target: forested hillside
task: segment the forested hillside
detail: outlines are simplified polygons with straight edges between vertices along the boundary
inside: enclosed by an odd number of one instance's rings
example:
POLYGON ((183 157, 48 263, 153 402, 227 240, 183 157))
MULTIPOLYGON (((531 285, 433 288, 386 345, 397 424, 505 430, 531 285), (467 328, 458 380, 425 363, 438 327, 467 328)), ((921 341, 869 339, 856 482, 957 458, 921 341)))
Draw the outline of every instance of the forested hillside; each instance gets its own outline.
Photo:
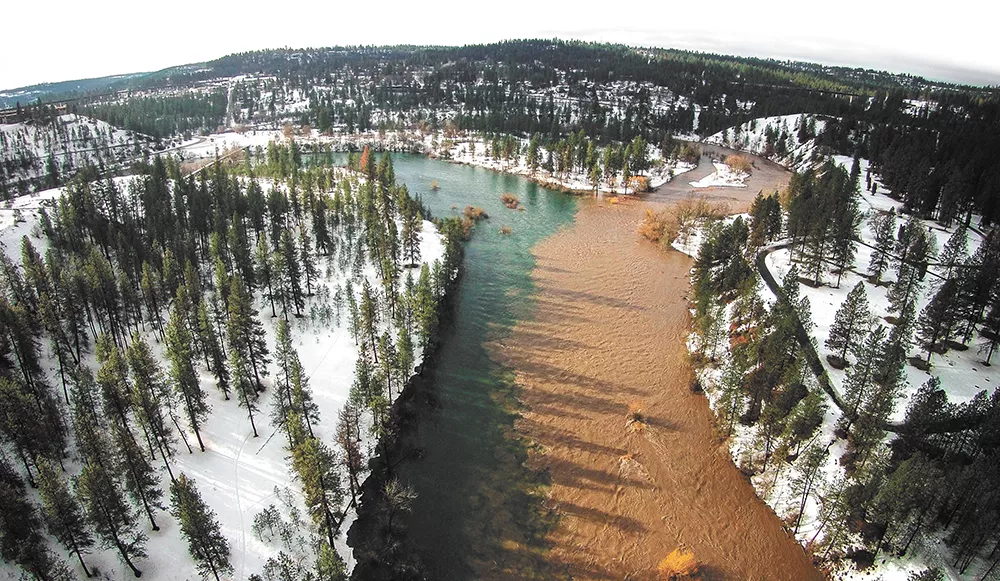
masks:
POLYGON ((26 113, 20 123, 0 124, 0 196, 5 199, 61 184, 86 167, 94 167, 98 172, 112 171, 126 167, 128 162, 143 158, 152 143, 148 136, 138 132, 120 129, 119 126, 95 119, 73 114, 59 114, 42 106, 37 112, 26 113))
POLYGON ((157 579, 186 579, 198 575, 265 579, 340 579, 346 575, 341 535, 378 442, 385 442, 389 406, 408 379, 435 331, 439 304, 455 279, 460 260, 455 225, 445 220, 443 241, 419 204, 394 182, 391 161, 364 153, 353 170, 294 166, 284 175, 263 160, 248 159, 240 165, 217 164, 197 175, 183 176, 173 158, 154 158, 131 178, 95 180, 85 171, 63 189, 17 201, 3 222, 0 366, 2 456, 0 460, 0 546, 3 558, 37 579, 69 579, 97 572, 121 578, 123 565, 136 575, 152 569, 157 579))
POLYGON ((768 197, 759 194, 748 216, 708 223, 701 229, 694 274, 695 353, 704 362, 698 385, 709 393, 722 433, 732 436, 733 457, 802 543, 824 560, 852 560, 860 567, 898 557, 934 565, 958 577, 986 579, 997 568, 997 444, 994 434, 1000 401, 990 363, 998 338, 994 320, 1000 307, 997 273, 1000 246, 995 232, 984 233, 967 213, 962 223, 938 211, 937 222, 906 214, 905 196, 889 192, 864 160, 844 158, 795 175, 787 191, 768 197))

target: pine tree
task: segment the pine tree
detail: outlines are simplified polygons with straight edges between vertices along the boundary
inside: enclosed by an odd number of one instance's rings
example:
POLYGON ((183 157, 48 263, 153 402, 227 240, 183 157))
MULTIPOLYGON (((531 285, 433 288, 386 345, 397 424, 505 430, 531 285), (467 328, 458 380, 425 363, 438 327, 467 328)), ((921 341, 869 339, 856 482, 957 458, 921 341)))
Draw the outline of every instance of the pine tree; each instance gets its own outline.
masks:
POLYGON ((920 345, 927 353, 927 363, 929 364, 935 347, 950 340, 957 322, 957 314, 953 306, 958 284, 954 280, 948 279, 942 286, 922 312, 917 322, 917 335, 920 345))
POLYGON ((341 459, 348 477, 348 482, 351 495, 351 506, 356 505, 357 497, 361 490, 361 475, 366 465, 360 444, 360 426, 361 420, 360 411, 350 399, 344 404, 339 413, 336 429, 336 441, 341 453, 341 459))
POLYGON ((275 300, 276 296, 275 287, 276 282, 274 272, 274 261, 265 236, 258 237, 258 239, 255 251, 255 265, 259 283, 263 291, 263 296, 270 302, 272 313, 272 317, 276 317, 275 300))
POLYGON ((983 323, 983 327, 980 334, 985 341, 980 348, 980 353, 987 351, 985 363, 989 367, 993 353, 1000 342, 1000 301, 996 301, 990 309, 983 323))
POLYGON ((76 555, 87 577, 92 576, 83 557, 95 543, 81 506, 60 473, 50 462, 43 460, 39 462, 38 486, 42 502, 43 516, 49 531, 66 549, 76 555))
POLYGON ((887 294, 890 312, 897 313, 914 308, 923 287, 919 270, 916 266, 906 263, 901 263, 896 280, 890 288, 887 294))
POLYGON ((888 267, 891 257, 896 227, 896 216, 893 209, 888 212, 877 212, 870 219, 871 226, 874 234, 875 243, 868 266, 868 271, 875 283, 879 282, 882 275, 888 267))
POLYGON ((34 487, 35 481, 31 466, 40 458, 48 457, 54 460, 60 460, 61 452, 49 437, 49 431, 46 425, 38 421, 38 409, 36 403, 23 383, 0 376, 0 440, 9 444, 24 467, 29 484, 34 487))
POLYGON ((58 571, 58 567, 47 547, 43 538, 41 522, 34 506, 28 499, 23 481, 0 455, 0 558, 7 562, 18 564, 32 577, 41 581, 68 581, 69 577, 58 571))
POLYGON ((866 332, 871 320, 864 284, 860 281, 847 296, 844 302, 835 314, 834 322, 830 329, 829 336, 825 344, 827 348, 839 352, 838 358, 846 362, 846 356, 848 351, 862 333, 866 332))
POLYGON ((159 485, 160 478, 149 459, 131 433, 127 428, 115 427, 112 431, 112 437, 115 444, 114 453, 118 470, 121 474, 126 491, 135 503, 142 508, 151 524, 152 530, 159 531, 155 518, 155 510, 163 510, 164 506, 160 503, 163 493, 159 485))
POLYGON ((292 451, 292 466, 303 487, 305 503, 313 522, 326 537, 332 546, 343 517, 340 511, 343 501, 343 492, 340 486, 339 476, 334 454, 317 438, 306 436, 301 427, 301 420, 294 420, 290 422, 293 433, 292 439, 296 444, 292 451))
POLYGON ((426 349, 431 338, 437 327, 437 311, 436 302, 430 278, 430 270, 426 264, 422 264, 420 274, 416 285, 414 307, 420 347, 426 349))
POLYGON ((230 549, 228 541, 222 533, 214 512, 202 499, 193 481, 182 472, 176 481, 171 484, 171 513, 179 522, 182 536, 187 540, 189 553, 194 560, 199 573, 203 575, 211 572, 217 581, 220 581, 220 575, 233 574, 233 568, 230 561, 230 549))
POLYGON ((163 303, 161 285, 158 277, 148 262, 144 262, 142 268, 141 282, 140 286, 147 311, 147 317, 149 321, 158 332, 162 332, 161 306, 163 303))
POLYGON ((822 391, 816 390, 809 393, 789 414, 785 432, 789 449, 794 447, 794 454, 798 457, 800 446, 812 436, 822 423, 827 408, 822 391))
POLYGON ((191 347, 193 340, 187 326, 186 315, 180 310, 183 303, 180 293, 184 286, 178 288, 179 295, 172 306, 168 323, 165 332, 167 358, 170 364, 170 376, 176 393, 183 404, 188 423, 195 434, 201 451, 206 451, 201 435, 200 428, 207 417, 209 410, 205 395, 201 387, 193 364, 194 354, 191 347))
POLYGON ((380 381, 386 388, 386 399, 391 402, 393 398, 393 388, 394 380, 397 375, 398 365, 398 353, 395 345, 391 337, 388 332, 384 332, 380 337, 378 341, 378 353, 381 358, 376 358, 376 363, 379 363, 380 381))
POLYGON ((293 407, 304 423, 310 436, 314 438, 313 428, 320 420, 319 409, 313 399, 311 390, 308 383, 308 378, 296 355, 291 366, 291 392, 293 407))
POLYGON ((317 552, 315 571, 316 581, 347 581, 348 578, 346 566, 337 551, 326 542, 321 542, 317 552))
POLYGON ((817 443, 808 447, 803 453, 796 465, 796 472, 791 481, 793 494, 795 494, 798 505, 797 515, 793 529, 793 535, 797 534, 810 496, 814 491, 820 474, 820 470, 826 459, 827 451, 821 444, 817 443))
POLYGON ((200 301, 198 310, 196 331, 200 342, 204 347, 207 359, 206 363, 216 379, 218 389, 223 393, 225 400, 229 401, 230 385, 230 375, 226 363, 225 355, 214 327, 209 317, 205 301, 200 301))
POLYGON ((135 334, 127 351, 127 357, 133 378, 132 393, 132 402, 139 421, 151 437, 172 480, 174 479, 168 458, 173 456, 174 435, 166 420, 166 408, 169 406, 171 395, 159 364, 147 344, 141 336, 135 334))
POLYGON ((420 246, 422 227, 421 219, 417 203, 411 200, 406 200, 408 201, 400 207, 403 211, 402 222, 402 234, 403 256, 409 267, 416 267, 420 257, 420 246))
POLYGON ((302 273, 305 279, 308 296, 313 296, 313 283, 319 279, 319 272, 311 246, 311 241, 304 228, 300 228, 299 233, 299 245, 300 261, 302 273))
POLYGON ((880 366, 883 347, 886 337, 886 330, 884 326, 876 324, 856 350, 857 363, 849 369, 844 382, 844 402, 847 407, 844 411, 846 419, 845 431, 849 431, 851 426, 857 418, 860 408, 873 384, 875 383, 880 366))
POLYGON ((301 286, 302 271, 297 250, 289 230, 285 229, 281 234, 280 245, 281 256, 283 260, 283 268, 277 273, 281 280, 282 292, 295 310, 296 316, 301 316, 301 310, 304 306, 304 298, 301 286))
MULTIPOLYGON (((249 365, 253 373, 252 381, 258 391, 263 391, 262 377, 266 377, 268 373, 267 366, 270 361, 263 328, 253 304, 253 298, 246 289, 241 277, 237 274, 233 278, 231 286, 229 316, 227 327, 228 340, 231 354, 229 359, 233 360, 232 353, 237 353, 243 366, 249 365)), ((231 370, 237 381, 241 381, 235 367, 231 370)))
POLYGON ((293 413, 299 420, 304 421, 310 436, 313 436, 312 426, 319 421, 318 408, 314 402, 298 355, 291 342, 289 325, 283 320, 279 320, 276 332, 276 349, 275 356, 278 369, 275 384, 275 393, 272 399, 271 420, 273 424, 280 427, 289 439, 290 450, 295 444, 291 441, 292 431, 288 424, 289 420, 293 413))
POLYGON ((370 348, 376 364, 378 363, 377 347, 376 343, 378 334, 377 330, 379 323, 379 311, 377 299, 366 279, 363 283, 361 299, 358 309, 360 318, 360 328, 365 340, 370 348))
POLYGON ((414 347, 408 325, 403 325, 399 330, 398 334, 397 351, 397 360, 400 378, 400 385, 403 386, 410 378, 414 371, 414 347))
POLYGON ((231 221, 227 239, 227 244, 231 254, 232 266, 235 271, 239 272, 248 288, 255 289, 258 283, 254 267, 253 255, 248 237, 244 227, 242 218, 238 215, 234 214, 231 221))
POLYGON ((254 418, 254 414, 259 411, 257 405, 258 393, 243 355, 238 349, 231 349, 229 356, 229 365, 232 371, 238 398, 239 405, 247 410, 248 416, 252 429, 254 438, 259 437, 254 418))
POLYGON ((949 281, 952 277, 954 268, 964 263, 967 258, 967 249, 968 239, 967 228, 961 224, 949 238, 945 245, 939 258, 939 265, 944 271, 944 278, 949 281))
POLYGON ((145 556, 146 535, 139 530, 136 515, 123 497, 120 486, 100 464, 88 462, 75 484, 77 494, 84 506, 89 520, 101 541, 101 549, 116 549, 122 560, 133 572, 136 578, 141 577, 141 572, 132 561, 145 556))

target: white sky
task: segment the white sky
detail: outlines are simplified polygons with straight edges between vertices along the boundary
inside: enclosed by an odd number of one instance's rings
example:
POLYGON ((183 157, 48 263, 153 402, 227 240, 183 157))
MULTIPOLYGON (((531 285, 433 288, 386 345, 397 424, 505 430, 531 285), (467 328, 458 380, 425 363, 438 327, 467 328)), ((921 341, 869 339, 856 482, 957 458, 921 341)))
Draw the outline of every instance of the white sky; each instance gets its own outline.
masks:
POLYGON ((1000 13, 995 0, 953 0, 949 2, 858 0, 819 3, 814 0, 708 1, 633 0, 625 2, 555 2, 512 0, 492 3, 463 0, 414 1, 308 0, 286 4, 274 1, 145 2, 141 0, 13 0, 0 11, 0 88, 151 70, 216 58, 230 53, 263 48, 369 44, 460 44, 489 42, 513 38, 570 38, 689 49, 730 54, 796 59, 920 74, 934 79, 1000 86, 997 26, 1000 13))

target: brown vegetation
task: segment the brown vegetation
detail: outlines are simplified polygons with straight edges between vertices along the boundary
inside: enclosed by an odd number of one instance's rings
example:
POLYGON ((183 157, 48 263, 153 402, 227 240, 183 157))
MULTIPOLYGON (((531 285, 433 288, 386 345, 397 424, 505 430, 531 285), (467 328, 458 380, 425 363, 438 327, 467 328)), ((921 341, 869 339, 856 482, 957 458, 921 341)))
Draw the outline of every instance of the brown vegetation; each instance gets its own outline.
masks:
POLYGON ((488 215, 482 208, 469 205, 470 206, 466 206, 463 212, 464 217, 475 222, 477 222, 482 219, 487 219, 490 217, 488 215))
POLYGON ((628 405, 628 411, 626 423, 627 427, 634 432, 640 433, 644 431, 646 426, 646 420, 642 410, 642 403, 634 401, 628 405))
POLYGON ((733 172, 742 172, 748 174, 748 175, 752 173, 752 166, 750 161, 745 156, 736 154, 730 154, 725 158, 724 162, 733 172))
POLYGON ((638 228, 638 233, 650 241, 668 244, 674 240, 682 230, 701 219, 717 219, 730 213, 727 204, 716 202, 710 202, 705 196, 697 197, 692 196, 678 202, 670 208, 657 212, 647 209, 645 218, 638 228))
POLYGON ((485 219, 489 218, 488 214, 481 208, 472 206, 471 205, 464 208, 462 220, 463 235, 466 240, 470 237, 472 229, 479 220, 485 219))
POLYGON ((504 225, 500 229, 500 234, 506 235, 510 235, 512 232, 512 228, 509 226, 504 225))
POLYGON ((640 193, 649 191, 650 187, 650 183, 648 177, 644 176, 631 176, 628 182, 628 188, 635 193, 640 193))
POLYGON ((501 194, 500 200, 507 208, 512 209, 517 209, 519 205, 519 198, 515 194, 508 192, 501 194))
POLYGON ((658 576, 661 581, 679 581, 689 579, 694 579, 698 573, 699 565, 692 551, 679 546, 660 562, 657 568, 658 576))

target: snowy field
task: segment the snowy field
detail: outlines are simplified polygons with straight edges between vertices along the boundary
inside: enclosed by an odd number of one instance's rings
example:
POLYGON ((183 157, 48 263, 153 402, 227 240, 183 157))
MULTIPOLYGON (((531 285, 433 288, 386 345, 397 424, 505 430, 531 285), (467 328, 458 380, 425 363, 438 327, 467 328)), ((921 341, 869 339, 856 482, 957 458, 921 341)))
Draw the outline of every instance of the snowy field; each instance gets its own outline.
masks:
MULTIPOLYGON (((234 580, 244 581, 252 574, 260 574, 265 562, 283 548, 279 541, 264 544, 251 533, 254 516, 271 504, 288 513, 279 497, 286 488, 304 521, 308 522, 298 482, 294 482, 283 437, 268 420, 272 389, 262 393, 254 419, 260 436, 254 439, 246 411, 238 405, 236 395, 226 402, 216 387, 215 377, 199 364, 199 379, 213 409, 201 432, 207 451, 190 453, 181 441, 171 465, 175 473, 183 472, 195 480, 205 502, 216 512, 221 529, 231 545, 234 580)), ((346 281, 346 276, 321 257, 317 257, 325 291, 314 288, 316 296, 307 299, 304 318, 290 320, 293 339, 321 415, 321 423, 316 426, 316 436, 333 448, 335 422, 351 388, 358 351, 348 329, 346 309, 339 323, 310 312, 324 294, 327 298, 346 281)), ((177 521, 165 511, 156 514, 159 531, 152 531, 148 520, 142 521, 142 530, 148 535, 147 558, 136 562, 146 580, 179 581, 201 579, 188 555, 187 543, 181 538, 177 521)), ((22 236, 28 236, 43 255, 48 245, 38 226, 38 207, 62 194, 60 188, 14 199, 0 210, 0 245, 18 263, 22 236)), ((88 564, 101 571, 99 579, 118 580, 134 579, 130 570, 119 561, 115 551, 96 551, 87 558, 88 564)), ((422 261, 429 264, 443 257, 443 242, 433 223, 424 221, 420 247, 422 261)), ((256 303, 267 334, 268 348, 274 354, 276 321, 258 293, 256 303)), ((344 538, 353 518, 350 514, 342 525, 337 550, 351 567, 352 563, 344 538)), ((49 364, 45 371, 50 381, 58 383, 58 369, 46 343, 42 348, 49 364)), ((83 578, 79 564, 52 540, 51 547, 83 578)), ((0 579, 18 579, 21 571, 8 563, 0 566, 0 579)), ((168 490, 169 480, 161 463, 155 463, 160 471, 162 490, 168 490)), ((163 347, 148 333, 146 339, 161 358, 163 347)), ((365 275, 377 286, 374 268, 368 264, 365 275)), ((417 347, 414 365, 419 365, 423 355, 417 347)), ((91 354, 86 358, 96 372, 95 357, 91 354)), ((272 185, 263 179, 261 185, 266 190, 272 185)), ((133 178, 116 178, 121 185, 133 178)), ((195 443, 193 431, 185 436, 195 443)), ((79 467, 67 464, 73 474, 79 467)), ((341 478, 346 490, 346 474, 341 478)))
MULTIPOLYGON (((824 284, 817 288, 800 284, 800 294, 809 298, 814 325, 812 332, 828 374, 838 389, 842 386, 847 370, 837 370, 827 364, 826 356, 834 353, 824 345, 837 311, 856 284, 863 282, 872 314, 888 327, 884 319, 888 314, 887 286, 874 285, 868 281, 867 266, 873 249, 858 244, 854 268, 845 274, 836 289, 837 276, 826 273, 823 278, 824 284)), ((957 404, 967 403, 982 389, 992 393, 1000 381, 1000 367, 984 365, 984 357, 978 351, 980 340, 976 336, 966 351, 950 350, 944 354, 934 354, 931 369, 926 372, 911 365, 906 366, 907 381, 890 421, 903 421, 910 396, 932 376, 940 377, 942 389, 947 393, 951 402, 957 404)), ((861 239, 868 244, 874 245, 874 237, 868 218, 873 212, 895 209, 898 215, 903 204, 884 195, 889 191, 876 179, 879 193, 874 195, 864 190, 864 178, 868 168, 868 160, 861 160, 861 207, 866 216, 861 227, 861 239)), ((768 255, 767 266, 779 282, 791 267, 791 252, 786 249, 768 255)), ((941 282, 937 268, 932 267, 925 281, 924 290, 917 304, 918 315, 932 298, 941 282)), ((946 229, 935 221, 922 220, 923 226, 935 236, 936 248, 939 252, 957 228, 957 223, 946 229)), ((973 254, 983 240, 981 234, 968 229, 968 255, 973 254)), ((838 156, 835 161, 849 170, 852 159, 838 156)), ((910 350, 910 356, 926 357, 926 353, 915 346, 910 350)), ((882 278, 884 283, 894 280, 894 269, 890 268, 882 278)), ((896 223, 903 223, 903 215, 896 223)))

